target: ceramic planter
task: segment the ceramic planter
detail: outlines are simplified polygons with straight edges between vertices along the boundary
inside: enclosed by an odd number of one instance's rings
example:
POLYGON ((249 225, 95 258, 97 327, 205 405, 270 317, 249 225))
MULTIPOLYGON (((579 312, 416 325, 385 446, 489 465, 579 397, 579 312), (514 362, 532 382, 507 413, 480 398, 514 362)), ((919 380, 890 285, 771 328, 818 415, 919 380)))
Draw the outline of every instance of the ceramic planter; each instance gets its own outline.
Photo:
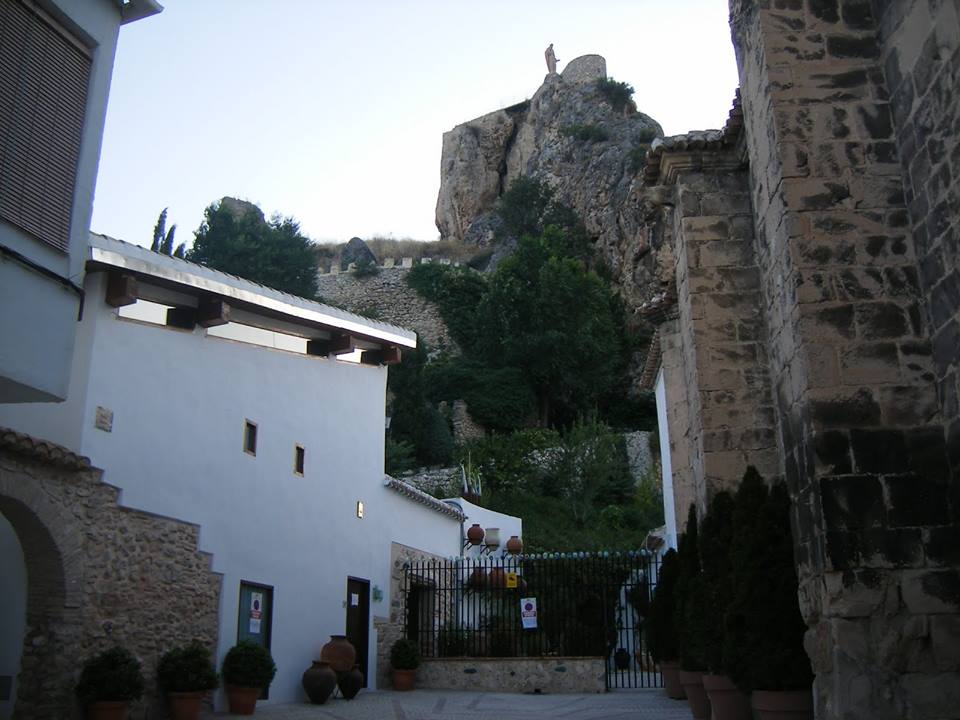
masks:
POLYGON ((350 671, 337 674, 337 684, 345 700, 352 700, 359 692, 363 688, 364 676, 358 665, 355 664, 350 671))
POLYGON ((198 720, 203 699, 207 691, 191 691, 189 692, 167 692, 168 707, 171 720, 198 720))
POLYGON ((739 689, 727 675, 703 674, 703 685, 710 702, 713 720, 752 720, 752 714, 748 695, 739 690, 739 689))
POLYGON ((345 635, 331 635, 331 640, 322 647, 320 659, 322 661, 328 662, 331 668, 338 673, 350 671, 355 663, 356 655, 355 649, 345 635))
POLYGON ((86 716, 87 720, 127 720, 129 705, 129 701, 100 701, 91 703, 86 706, 86 716))
POLYGON ((660 661, 659 666, 660 672, 663 677, 666 695, 670 698, 680 700, 686 699, 686 695, 679 679, 679 661, 660 661))
POLYGON ((324 704, 337 684, 337 675, 326 661, 313 661, 312 666, 305 671, 302 676, 302 685, 311 702, 315 704, 324 704))
POLYGON ((256 702, 262 691, 262 688, 252 688, 240 686, 226 685, 226 691, 230 713, 238 715, 251 715, 254 713, 256 702))
POLYGON ((767 691, 755 690, 751 696, 751 703, 758 720, 814 720, 812 691, 808 690, 798 691, 767 691))
POLYGON ((405 669, 393 669, 392 674, 392 679, 394 690, 399 691, 410 691, 414 689, 415 670, 405 669))
POLYGON ((686 695, 694 720, 710 720, 711 714, 711 709, 710 702, 703 687, 702 672, 690 672, 679 669, 680 682, 686 695))

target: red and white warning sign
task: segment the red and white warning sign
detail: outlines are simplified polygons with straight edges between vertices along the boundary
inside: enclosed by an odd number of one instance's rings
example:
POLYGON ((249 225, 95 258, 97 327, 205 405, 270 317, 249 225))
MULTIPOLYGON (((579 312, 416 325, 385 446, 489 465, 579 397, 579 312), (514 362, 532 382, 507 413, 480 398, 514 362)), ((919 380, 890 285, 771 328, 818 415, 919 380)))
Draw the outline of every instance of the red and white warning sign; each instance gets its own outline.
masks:
POLYGON ((521 598, 520 603, 522 625, 523 629, 537 629, 537 602, 536 598, 521 598))

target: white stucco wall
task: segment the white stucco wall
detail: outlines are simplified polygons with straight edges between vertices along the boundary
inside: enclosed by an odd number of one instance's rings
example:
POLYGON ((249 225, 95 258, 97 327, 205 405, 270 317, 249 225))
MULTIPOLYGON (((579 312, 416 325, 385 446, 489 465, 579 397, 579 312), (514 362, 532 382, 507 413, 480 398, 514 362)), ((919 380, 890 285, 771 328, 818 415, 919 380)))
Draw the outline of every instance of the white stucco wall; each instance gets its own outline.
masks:
MULTIPOLYGON (((475 523, 480 525, 485 530, 489 528, 499 528, 500 548, 493 553, 495 557, 501 555, 505 549, 507 541, 514 534, 522 539, 522 518, 504 514, 474 504, 462 498, 452 498, 445 501, 460 508, 466 517, 463 527, 464 536, 460 543, 461 549, 466 540, 466 531, 475 523)), ((479 557, 482 552, 481 548, 470 546, 463 551, 463 556, 471 558, 479 557)))
POLYGON ((11 695, 8 701, 0 700, 0 720, 7 720, 11 719, 16 697, 16 676, 19 671, 23 640, 26 627, 26 585, 27 579, 25 562, 21 547, 15 531, 8 521, 0 513, 0 587, 3 599, 3 611, 0 615, 0 676, 9 676, 13 678, 11 695))
POLYGON ((666 389, 664 376, 662 368, 658 373, 655 386, 655 394, 657 413, 659 440, 661 451, 661 461, 664 515, 667 532, 666 542, 669 548, 677 548, 677 530, 673 486, 673 477, 666 403, 666 389))
MULTIPOLYGON (((388 614, 391 540, 449 557, 459 552, 460 522, 397 494, 383 485, 383 465, 386 368, 329 360, 208 336, 204 330, 182 331, 122 318, 103 302, 103 277, 94 273, 87 278, 88 297, 68 404, 0 405, 0 424, 68 445, 104 470, 104 480, 120 488, 123 505, 199 524, 201 549, 213 554, 213 569, 222 574, 219 657, 236 642, 239 586, 242 579, 274 587, 272 650, 279 669, 268 702, 301 701, 300 677, 332 633, 344 633, 347 576, 365 579, 385 592, 384 600, 371 603, 371 616, 388 614), (242 451, 245 419, 258 424, 257 456, 242 451), (93 427, 98 405, 114 413, 111 433, 93 427), (295 443, 307 449, 303 477, 293 472, 295 443), (364 518, 357 518, 357 501, 364 503, 364 518)), ((375 635, 371 622, 368 654, 371 685, 376 677, 375 635)))
MULTIPOLYGON (((0 372, 0 402, 55 401, 66 397, 80 297, 53 280, 7 258, 0 261, 0 372)), ((91 50, 92 62, 74 192, 68 254, 54 249, 4 220, 0 220, 0 243, 59 275, 79 282, 82 277, 109 90, 121 17, 118 3, 113 0, 42 0, 39 4, 91 50)))

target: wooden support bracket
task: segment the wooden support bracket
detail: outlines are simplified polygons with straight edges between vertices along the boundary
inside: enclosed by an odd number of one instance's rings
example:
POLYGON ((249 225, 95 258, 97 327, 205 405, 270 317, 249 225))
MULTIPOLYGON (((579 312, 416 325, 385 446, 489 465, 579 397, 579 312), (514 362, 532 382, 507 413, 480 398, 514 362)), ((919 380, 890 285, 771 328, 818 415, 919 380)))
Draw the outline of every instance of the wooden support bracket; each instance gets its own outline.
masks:
POLYGON ((307 341, 307 353, 311 355, 324 356, 331 354, 345 354, 353 352, 356 348, 356 339, 348 334, 340 333, 331 333, 330 339, 315 339, 307 341))
POLYGON ((166 324, 169 326, 187 330, 193 330, 197 322, 197 313, 196 309, 188 307, 175 307, 167 309, 166 320, 166 324))
POLYGON ((401 351, 399 347, 395 346, 386 346, 378 350, 364 351, 361 355, 361 363, 371 365, 392 365, 400 363, 401 359, 401 351))
POLYGON ((137 281, 134 276, 117 272, 110 272, 108 277, 105 300, 107 304, 113 307, 120 307, 130 305, 136 303, 138 298, 138 292, 137 281))
POLYGON ((205 328, 224 325, 230 322, 230 306, 225 302, 221 300, 211 299, 201 299, 197 312, 197 324, 205 328))

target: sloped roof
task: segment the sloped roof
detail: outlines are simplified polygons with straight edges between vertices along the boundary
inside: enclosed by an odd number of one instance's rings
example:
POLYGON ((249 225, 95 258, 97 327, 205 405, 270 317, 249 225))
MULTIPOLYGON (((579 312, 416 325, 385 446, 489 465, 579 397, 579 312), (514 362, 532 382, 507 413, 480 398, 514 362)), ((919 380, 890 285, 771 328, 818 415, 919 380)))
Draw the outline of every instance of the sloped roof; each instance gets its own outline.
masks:
POLYGON ((61 467, 76 470, 85 470, 91 467, 89 458, 78 455, 64 447, 48 441, 36 438, 9 428, 0 427, 0 450, 4 450, 61 467))
POLYGON ((382 342, 410 348, 416 347, 416 333, 391 324, 372 320, 328 305, 289 294, 246 279, 179 258, 155 252, 143 247, 101 234, 90 233, 89 260, 94 263, 128 270, 132 272, 165 280, 179 285, 257 306, 279 314, 357 334, 382 342))
POLYGON ((457 507, 436 498, 410 484, 387 475, 384 479, 384 485, 388 488, 435 511, 453 518, 461 523, 467 518, 457 507))

